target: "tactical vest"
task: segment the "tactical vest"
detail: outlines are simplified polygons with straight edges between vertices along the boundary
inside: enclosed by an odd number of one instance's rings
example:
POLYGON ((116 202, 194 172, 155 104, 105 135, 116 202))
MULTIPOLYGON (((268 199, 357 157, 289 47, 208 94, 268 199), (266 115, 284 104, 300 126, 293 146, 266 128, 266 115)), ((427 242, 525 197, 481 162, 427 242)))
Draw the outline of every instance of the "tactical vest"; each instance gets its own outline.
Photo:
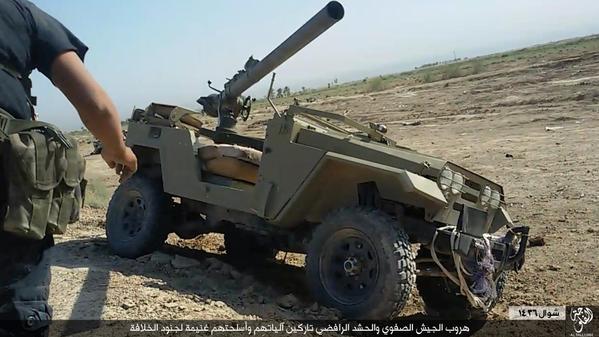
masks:
POLYGON ((86 164, 85 160, 78 151, 78 143, 73 137, 63 134, 59 128, 51 124, 39 121, 16 119, 0 107, 0 171, 6 183, 0 186, 1 191, 6 197, 6 201, 0 210, 0 229, 30 239, 42 239, 47 234, 64 234, 68 225, 78 220, 80 210, 84 202, 86 181, 84 177, 86 164))

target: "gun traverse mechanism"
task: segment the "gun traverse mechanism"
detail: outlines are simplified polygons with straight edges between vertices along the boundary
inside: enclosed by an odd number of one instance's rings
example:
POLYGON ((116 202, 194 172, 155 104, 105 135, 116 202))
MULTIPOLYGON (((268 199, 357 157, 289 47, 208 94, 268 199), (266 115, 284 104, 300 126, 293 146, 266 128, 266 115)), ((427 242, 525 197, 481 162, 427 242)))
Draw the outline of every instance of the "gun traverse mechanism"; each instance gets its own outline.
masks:
POLYGON ((235 133, 234 129, 238 116, 247 121, 251 108, 252 99, 250 96, 242 97, 243 92, 259 81, 276 68, 344 17, 344 7, 338 1, 331 1, 282 43, 261 60, 256 60, 251 56, 245 64, 243 70, 238 71, 224 86, 223 90, 214 89, 211 85, 211 81, 208 81, 208 86, 219 93, 201 97, 196 101, 203 106, 203 111, 209 116, 218 118, 217 132, 235 133))

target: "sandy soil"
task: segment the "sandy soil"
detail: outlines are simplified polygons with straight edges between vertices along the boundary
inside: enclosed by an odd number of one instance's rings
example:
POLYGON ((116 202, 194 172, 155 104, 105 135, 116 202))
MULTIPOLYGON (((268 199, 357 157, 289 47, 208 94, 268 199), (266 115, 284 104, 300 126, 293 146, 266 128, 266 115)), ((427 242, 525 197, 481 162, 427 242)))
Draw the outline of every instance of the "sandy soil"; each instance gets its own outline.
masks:
MULTIPOLYGON (((390 136, 401 144, 426 153, 441 156, 496 180, 504 186, 510 211, 517 222, 531 225, 533 236, 543 236, 547 245, 529 248, 526 263, 522 271, 511 276, 504 298, 493 311, 492 318, 505 318, 509 305, 599 305, 599 174, 597 169, 599 159, 599 49, 553 54, 546 59, 512 60, 480 74, 426 84, 405 84, 380 92, 349 97, 332 97, 309 104, 316 108, 342 112, 363 121, 384 122, 388 127, 390 136), (403 125, 418 120, 420 125, 403 125)), ((218 234, 184 242, 172 235, 162 252, 134 260, 119 259, 112 254, 106 244, 103 226, 105 210, 84 208, 82 220, 57 239, 51 296, 56 318, 209 319, 322 318, 335 317, 334 312, 314 304, 304 284, 301 257, 293 256, 259 265, 241 266, 226 261, 218 234)), ((116 184, 116 179, 97 155, 88 157, 88 179, 101 179, 112 189, 116 184)), ((245 123, 246 130, 259 134, 263 131, 264 121, 272 113, 258 113, 245 123)), ((415 292, 402 315, 414 315, 423 311, 419 296, 415 292)), ((85 144, 81 151, 91 152, 90 144, 85 144)))

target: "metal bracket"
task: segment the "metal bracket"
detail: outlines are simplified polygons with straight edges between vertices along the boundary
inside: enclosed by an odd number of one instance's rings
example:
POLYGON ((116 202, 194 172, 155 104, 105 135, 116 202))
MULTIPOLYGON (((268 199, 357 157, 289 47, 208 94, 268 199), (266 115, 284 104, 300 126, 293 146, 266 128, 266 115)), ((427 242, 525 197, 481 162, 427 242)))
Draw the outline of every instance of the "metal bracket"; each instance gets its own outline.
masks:
POLYGON ((271 101, 271 96, 274 82, 276 74, 274 71, 273 73, 269 89, 267 95, 267 99, 271 106, 279 117, 281 116, 280 112, 279 111, 276 107, 272 100, 271 101))

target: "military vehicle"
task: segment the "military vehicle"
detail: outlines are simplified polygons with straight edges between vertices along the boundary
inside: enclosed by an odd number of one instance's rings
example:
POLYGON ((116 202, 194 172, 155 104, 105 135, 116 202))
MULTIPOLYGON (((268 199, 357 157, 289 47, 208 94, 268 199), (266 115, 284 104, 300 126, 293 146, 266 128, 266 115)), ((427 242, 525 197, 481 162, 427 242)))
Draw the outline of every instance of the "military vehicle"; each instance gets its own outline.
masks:
POLYGON ((101 154, 103 147, 103 145, 101 141, 96 139, 95 138, 92 144, 93 144, 93 149, 91 153, 89 154, 92 155, 101 154))
POLYGON ((197 99, 204 109, 200 112, 173 105, 152 103, 145 109, 134 109, 128 125, 127 143, 139 158, 139 171, 117 188, 110 202, 107 214, 106 232, 110 247, 121 257, 134 258, 159 250, 169 234, 174 233, 186 240, 208 233, 223 233, 226 255, 240 259, 272 259, 278 251, 305 254, 305 273, 310 290, 320 304, 338 310, 346 319, 388 319, 399 315, 416 285, 429 313, 445 316, 458 313, 465 318, 484 317, 500 297, 509 272, 519 270, 523 265, 529 227, 515 225, 508 214, 502 186, 455 163, 411 150, 386 136, 386 126, 375 123, 361 123, 340 114, 293 105, 282 111, 268 98, 274 113, 267 123, 264 137, 253 137, 236 132, 237 119, 247 120, 254 99, 241 94, 344 17, 344 7, 333 0, 261 61, 253 58, 219 90, 208 84, 216 93, 197 99), (201 118, 206 115, 219 119, 216 128, 205 128, 201 118))
MULTIPOLYGON (((90 155, 94 155, 101 154, 103 147, 103 145, 101 141, 97 139, 94 139, 92 143, 93 147, 93 149, 90 155)), ((122 130, 123 136, 123 140, 126 140, 127 131, 126 130, 122 130)))

